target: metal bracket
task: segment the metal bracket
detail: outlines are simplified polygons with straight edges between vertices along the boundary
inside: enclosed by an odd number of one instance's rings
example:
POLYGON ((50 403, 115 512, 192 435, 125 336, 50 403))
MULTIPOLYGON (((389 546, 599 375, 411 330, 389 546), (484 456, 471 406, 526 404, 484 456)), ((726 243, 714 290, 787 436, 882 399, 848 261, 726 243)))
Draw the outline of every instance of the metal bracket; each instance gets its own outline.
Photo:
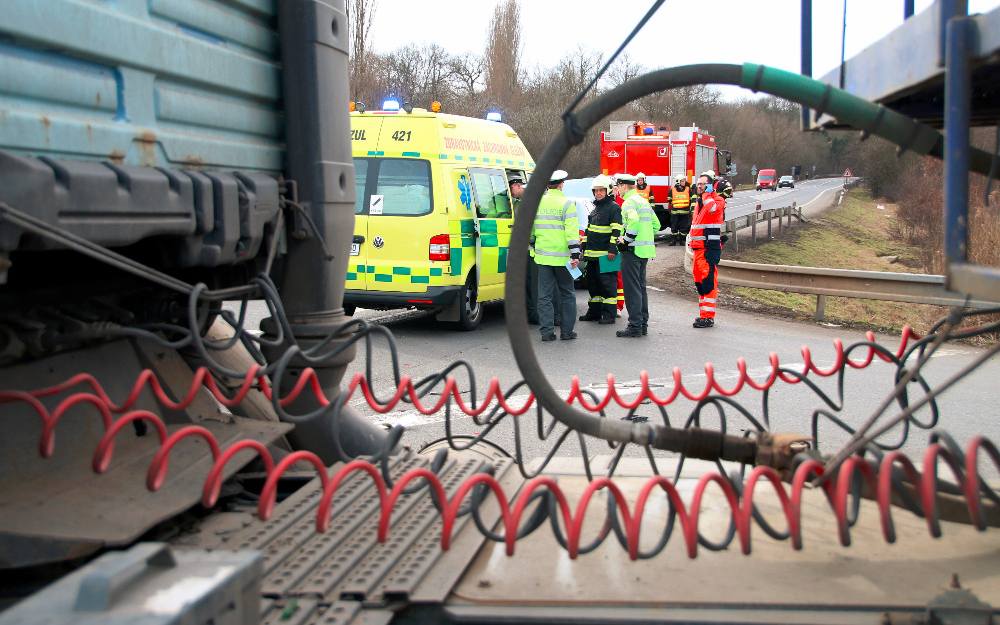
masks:
MULTIPOLYGON (((930 625, 989 625, 993 623, 993 608, 980 600, 969 590, 955 587, 948 590, 931 601, 928 605, 924 622, 930 625)), ((957 580, 952 584, 957 584, 957 580)))

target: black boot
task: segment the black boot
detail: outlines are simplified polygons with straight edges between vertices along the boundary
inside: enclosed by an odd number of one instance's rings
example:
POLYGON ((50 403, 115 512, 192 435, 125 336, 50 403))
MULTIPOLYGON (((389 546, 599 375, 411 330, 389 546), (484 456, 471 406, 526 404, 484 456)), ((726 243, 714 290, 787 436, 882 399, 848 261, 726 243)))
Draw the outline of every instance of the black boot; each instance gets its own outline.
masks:
POLYGON ((599 321, 601 318, 601 314, 598 308, 599 305, 591 304, 590 303, 587 313, 579 317, 578 316, 579 321, 599 321))
POLYGON ((693 327, 696 328, 709 328, 714 327, 714 319, 700 317, 694 320, 693 327))
POLYGON ((616 336, 623 338, 630 338, 641 337, 642 335, 641 329, 631 326, 627 326, 624 330, 620 330, 616 332, 616 336))
POLYGON ((616 321, 616 315, 617 309, 615 304, 602 304, 601 317, 599 323, 603 325, 613 325, 616 321))

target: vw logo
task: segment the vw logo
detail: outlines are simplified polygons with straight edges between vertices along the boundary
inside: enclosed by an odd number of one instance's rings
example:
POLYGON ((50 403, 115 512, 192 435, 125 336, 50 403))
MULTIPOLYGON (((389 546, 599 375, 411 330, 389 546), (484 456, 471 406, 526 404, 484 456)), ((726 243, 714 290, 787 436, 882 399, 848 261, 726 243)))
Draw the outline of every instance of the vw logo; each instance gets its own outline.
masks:
POLYGON ((384 239, 380 236, 376 236, 373 240, 373 244, 375 248, 382 248, 384 245, 384 239))

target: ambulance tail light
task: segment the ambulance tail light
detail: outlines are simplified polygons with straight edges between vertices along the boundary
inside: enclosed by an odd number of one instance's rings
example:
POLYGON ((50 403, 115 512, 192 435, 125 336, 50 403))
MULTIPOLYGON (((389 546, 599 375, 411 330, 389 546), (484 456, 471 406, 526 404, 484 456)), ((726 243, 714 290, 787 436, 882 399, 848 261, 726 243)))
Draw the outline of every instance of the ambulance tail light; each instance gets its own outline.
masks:
POLYGON ((429 243, 429 255, 428 257, 430 261, 446 261, 450 260, 450 236, 446 233, 432 236, 429 243))

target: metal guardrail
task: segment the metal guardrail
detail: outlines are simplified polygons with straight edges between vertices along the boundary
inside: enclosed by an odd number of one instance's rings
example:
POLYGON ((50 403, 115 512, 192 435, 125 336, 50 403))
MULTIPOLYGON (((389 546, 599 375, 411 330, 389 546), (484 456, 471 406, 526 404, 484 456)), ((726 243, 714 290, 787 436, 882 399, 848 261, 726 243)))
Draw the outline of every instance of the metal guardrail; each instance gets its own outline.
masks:
MULTIPOLYGON (((720 262, 719 283, 737 286, 817 295, 816 320, 824 320, 826 297, 831 296, 949 306, 962 305, 979 309, 1000 306, 1000 302, 980 300, 966 300, 965 296, 945 288, 945 277, 940 275, 885 272, 766 264, 724 260, 720 262)), ((782 234, 783 229, 790 226, 794 217, 803 222, 807 221, 802 215, 801 207, 793 202, 792 206, 769 209, 760 209, 726 221, 725 232, 730 236, 726 246, 739 251, 740 232, 750 228, 750 240, 756 245, 759 229, 762 236, 766 228, 766 241, 782 234)), ((685 269, 690 271, 692 259, 691 250, 687 247, 684 262, 685 269)))
POLYGON ((823 320, 825 313, 825 297, 832 296, 950 306, 963 305, 974 308, 988 308, 998 306, 1000 302, 973 300, 967 301, 964 295, 945 289, 945 277, 940 275, 884 272, 765 264, 723 260, 720 264, 719 283, 754 288, 811 294, 817 295, 816 319, 823 320))
POLYGON ((762 209, 758 202, 753 212, 734 218, 725 221, 725 231, 729 236, 728 244, 733 246, 734 251, 738 252, 740 244, 739 230, 750 229, 750 236, 753 244, 758 243, 758 226, 762 231, 766 228, 767 240, 772 239, 776 230, 777 236, 781 236, 784 228, 791 226, 793 216, 801 222, 808 221, 803 217, 801 208, 794 201, 791 206, 768 209, 762 209))

